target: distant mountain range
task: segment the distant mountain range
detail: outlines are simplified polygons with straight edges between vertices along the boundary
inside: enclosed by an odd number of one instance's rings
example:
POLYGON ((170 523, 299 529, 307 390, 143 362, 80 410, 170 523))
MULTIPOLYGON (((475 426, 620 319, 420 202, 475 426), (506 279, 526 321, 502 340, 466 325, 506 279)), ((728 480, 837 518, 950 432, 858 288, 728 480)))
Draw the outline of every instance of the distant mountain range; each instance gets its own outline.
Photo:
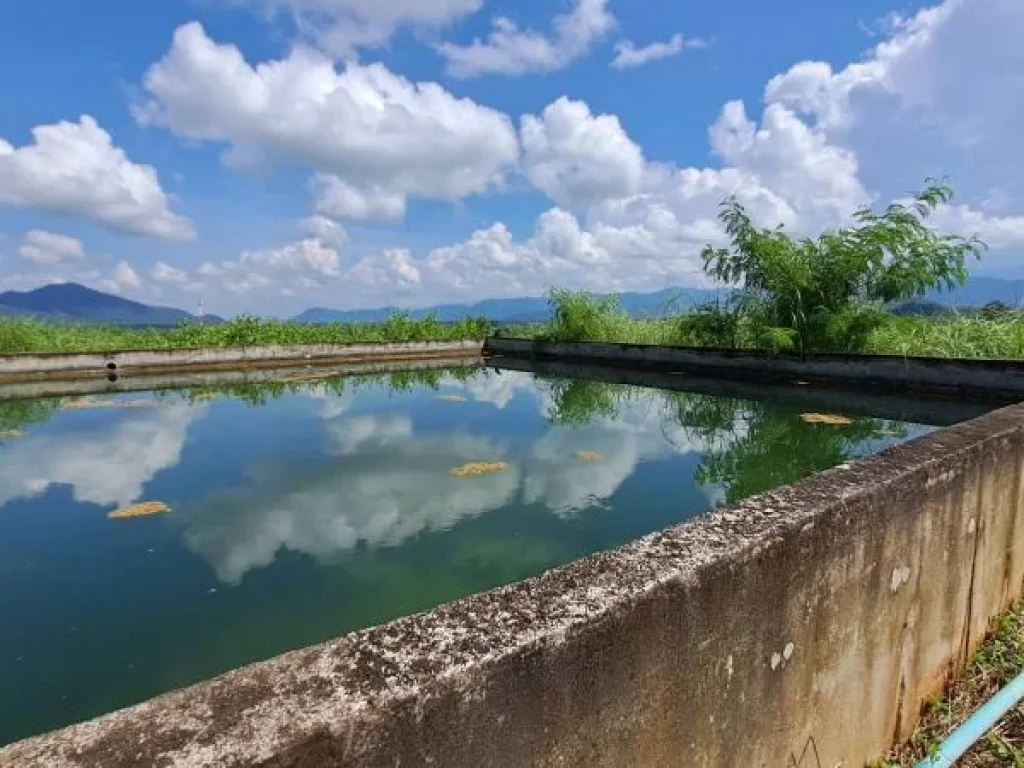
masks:
MULTIPOLYGON (((0 315, 29 317, 70 322, 85 322, 131 326, 173 326, 185 320, 200 319, 186 311, 174 308, 147 305, 102 292, 74 283, 55 283, 25 292, 12 291, 0 293, 0 315)), ((204 316, 201 321, 209 323, 224 322, 221 318, 214 316, 204 316)))
MULTIPOLYGON (((962 287, 951 292, 935 291, 918 300, 899 305, 909 312, 931 314, 934 307, 980 307, 992 301, 1000 301, 1012 307, 1019 306, 1024 299, 1024 281, 1014 281, 984 277, 973 277, 962 287)), ((440 321, 448 322, 469 316, 487 317, 499 322, 532 322, 549 318, 550 310, 546 299, 538 297, 491 299, 472 304, 445 304, 405 311, 417 319, 433 313, 440 321)), ((620 293, 620 305, 630 314, 636 317, 648 317, 661 315, 668 309, 682 311, 725 296, 727 291, 722 289, 670 288, 651 293, 620 293)), ((381 322, 400 309, 393 307, 375 309, 343 310, 312 308, 295 317, 297 321, 309 323, 340 322, 381 322)))
MULTIPOLYGON (((171 326, 185 320, 199 320, 196 316, 181 309, 147 305, 72 283, 50 284, 30 291, 0 293, 0 315, 44 318, 69 322, 87 322, 134 326, 171 326)), ((1014 308, 1024 302, 1024 280, 1006 280, 984 277, 973 277, 962 287, 951 292, 932 292, 919 300, 904 303, 894 309, 917 314, 937 314, 945 307, 980 307, 992 301, 1000 301, 1014 308)), ((546 299, 539 296, 486 300, 471 304, 444 304, 405 311, 417 319, 433 313, 441 322, 451 322, 467 316, 481 316, 505 323, 540 321, 548 318, 550 310, 546 299)), ((667 310, 684 311, 725 295, 724 289, 667 288, 653 293, 624 293, 619 296, 622 307, 634 317, 658 316, 667 310)), ((305 323, 342 322, 380 322, 399 309, 392 307, 374 309, 344 310, 312 308, 294 318, 305 323)), ((222 318, 207 314, 201 321, 209 323, 223 323, 222 318)))
MULTIPOLYGON (((450 322, 465 317, 487 317, 500 322, 528 322, 542 320, 549 316, 550 311, 547 299, 539 297, 521 297, 523 298, 490 299, 472 304, 445 304, 410 310, 402 310, 394 307, 357 310, 338 310, 322 308, 312 308, 295 317, 297 321, 309 323, 340 322, 378 322, 386 320, 392 312, 406 311, 414 318, 421 318, 433 313, 441 322, 450 322)), ((620 303, 625 310, 635 317, 649 317, 663 314, 667 310, 680 311, 700 305, 723 293, 719 290, 709 290, 682 288, 671 288, 651 293, 620 293, 620 303)))

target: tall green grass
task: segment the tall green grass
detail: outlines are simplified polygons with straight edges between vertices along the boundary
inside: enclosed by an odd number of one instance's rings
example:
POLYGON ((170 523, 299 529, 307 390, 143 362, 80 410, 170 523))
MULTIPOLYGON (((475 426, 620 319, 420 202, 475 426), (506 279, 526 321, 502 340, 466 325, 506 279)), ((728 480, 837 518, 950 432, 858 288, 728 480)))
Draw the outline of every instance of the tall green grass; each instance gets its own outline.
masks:
POLYGON ((50 322, 31 319, 0 318, 0 353, 113 351, 120 350, 249 346, 284 344, 341 344, 365 342, 446 341, 485 338, 493 333, 495 324, 485 318, 466 318, 453 323, 442 323, 433 317, 414 319, 405 314, 394 314, 384 323, 333 323, 310 325, 288 321, 243 316, 218 325, 186 323, 170 328, 138 328, 50 322))
MULTIPOLYGON (((548 323, 521 330, 532 338, 556 341, 604 341, 630 343, 779 350, 772 335, 759 326, 757 316, 734 314, 724 307, 714 307, 650 319, 635 319, 623 312, 615 301, 585 293, 553 291, 551 295, 552 318, 548 323)), ((893 315, 870 308, 855 308, 849 312, 829 318, 828 322, 837 327, 822 335, 835 340, 820 351, 856 352, 910 356, 1011 359, 1024 359, 1024 314, 1010 312, 987 317, 974 313, 934 317, 893 315), (861 322, 867 330, 852 334, 847 327, 861 322)))
MULTIPOLYGON (((281 344, 337 344, 376 342, 480 340, 499 332, 495 323, 485 318, 468 318, 452 323, 441 323, 432 317, 416 319, 398 312, 382 323, 331 323, 316 325, 243 316, 215 326, 189 322, 172 328, 132 328, 0 318, 0 353, 114 351, 118 350, 250 346, 281 344)), ((757 326, 757 319, 730 314, 726 307, 666 314, 658 318, 640 319, 626 314, 614 299, 578 292, 555 290, 549 295, 552 312, 550 321, 501 328, 500 335, 558 341, 603 341, 625 343, 720 347, 779 350, 774 338, 757 326)), ((856 348, 837 342, 826 351, 944 357, 1024 359, 1024 314, 1009 312, 985 317, 976 313, 934 317, 890 315, 874 312, 873 326, 856 348)), ((851 334, 835 333, 835 339, 851 338, 851 334)), ((850 318, 844 316, 833 319, 838 325, 850 318)))
POLYGON ((953 316, 947 318, 891 317, 868 337, 865 352, 879 354, 971 358, 1024 359, 1024 315, 1014 314, 1004 318, 987 320, 979 317, 953 316))

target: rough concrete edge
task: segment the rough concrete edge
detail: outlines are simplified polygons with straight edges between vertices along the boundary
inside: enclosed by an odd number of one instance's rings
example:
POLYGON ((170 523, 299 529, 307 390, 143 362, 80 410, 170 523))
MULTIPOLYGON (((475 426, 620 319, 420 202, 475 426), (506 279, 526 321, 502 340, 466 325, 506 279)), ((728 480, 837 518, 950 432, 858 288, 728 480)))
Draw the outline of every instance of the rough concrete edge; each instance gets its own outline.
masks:
POLYGON ((157 390, 168 391, 195 388, 212 388, 237 385, 256 385, 283 382, 314 382, 336 377, 355 377, 413 371, 441 371, 480 367, 484 362, 483 358, 469 354, 451 357, 432 356, 413 359, 383 359, 372 361, 346 361, 341 364, 290 364, 286 367, 234 367, 224 370, 205 371, 161 369, 153 373, 135 373, 110 379, 102 376, 94 377, 32 379, 28 381, 0 381, 0 402, 25 399, 50 398, 91 394, 109 394, 157 390))
POLYGON ((60 378, 81 378, 107 375, 111 373, 144 375, 168 370, 185 371, 226 370, 242 367, 254 369, 293 366, 299 364, 326 364, 348 362, 367 362, 377 360, 416 360, 447 356, 482 356, 483 341, 460 340, 447 342, 360 343, 345 345, 272 345, 257 347, 242 347, 139 350, 69 354, 59 353, 24 353, 0 355, 0 382, 16 382, 60 378))
POLYGON ((432 610, 235 670, 217 678, 87 722, 17 743, 0 750, 0 765, 27 766, 247 764, 262 761, 330 732, 357 755, 372 730, 367 724, 405 702, 420 706, 447 691, 475 695, 480 682, 501 663, 537 647, 565 642, 589 625, 623 613, 659 587, 672 583, 691 585, 727 562, 732 569, 811 529, 825 517, 853 517, 872 500, 911 475, 925 473, 928 486, 954 484, 963 469, 965 456, 1007 439, 1024 440, 1024 405, 1015 405, 818 474, 796 484, 758 496, 739 505, 645 537, 620 548, 584 558, 531 579, 441 606, 432 610))
POLYGON ((1007 367, 1024 371, 1024 361, 1004 358, 953 358, 949 357, 887 354, 845 353, 824 353, 808 352, 803 355, 750 348, 672 345, 660 345, 626 342, 584 341, 550 341, 534 339, 493 336, 484 341, 485 351, 489 349, 495 352, 532 350, 543 355, 545 348, 563 345, 615 348, 625 351, 637 353, 654 349, 670 350, 683 354, 707 355, 725 358, 766 360, 789 363, 824 362, 879 362, 896 363, 917 362, 928 364, 964 363, 971 367, 1007 367))
POLYGON ((739 378, 775 383, 800 379, 829 384, 862 387, 891 392, 907 391, 931 394, 986 398, 996 395, 1017 402, 1024 394, 1024 361, 1008 360, 845 354, 809 354, 802 356, 779 354, 747 349, 726 349, 600 342, 551 342, 516 339, 492 338, 484 342, 483 354, 491 360, 514 359, 545 360, 674 372, 726 378, 739 378))

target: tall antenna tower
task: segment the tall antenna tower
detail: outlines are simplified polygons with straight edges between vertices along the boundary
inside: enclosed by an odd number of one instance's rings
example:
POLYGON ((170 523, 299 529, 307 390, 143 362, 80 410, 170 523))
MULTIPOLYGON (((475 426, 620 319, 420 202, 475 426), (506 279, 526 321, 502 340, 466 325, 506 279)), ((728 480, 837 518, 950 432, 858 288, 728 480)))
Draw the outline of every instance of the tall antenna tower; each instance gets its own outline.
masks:
POLYGON ((197 315, 200 319, 203 317, 204 307, 202 298, 200 298, 198 302, 198 309, 197 315))

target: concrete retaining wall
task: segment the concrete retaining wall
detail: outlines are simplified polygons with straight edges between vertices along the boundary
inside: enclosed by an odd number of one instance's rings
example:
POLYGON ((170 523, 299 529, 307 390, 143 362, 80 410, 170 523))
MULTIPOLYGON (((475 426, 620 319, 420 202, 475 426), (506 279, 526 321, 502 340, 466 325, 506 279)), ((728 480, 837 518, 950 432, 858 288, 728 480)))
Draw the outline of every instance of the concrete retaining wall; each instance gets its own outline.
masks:
POLYGON ((1024 461, 1024 406, 1014 406, 939 432, 606 553, 581 560, 533 579, 249 667, 85 724, 0 750, 2 766, 264 765, 625 766, 861 766, 911 731, 924 699, 938 692, 949 673, 962 669, 992 618, 1016 598, 1024 577, 1024 529, 1021 472, 1024 461))
POLYGON ((264 368, 243 367, 226 370, 184 370, 162 369, 120 377, 94 377, 70 379, 58 378, 10 382, 0 381, 0 402, 19 399, 42 398, 197 388, 213 388, 238 385, 284 382, 318 381, 326 378, 412 371, 441 370, 480 366, 483 362, 481 357, 460 356, 451 358, 434 357, 411 360, 381 359, 333 364, 264 368))
POLYGON ((22 354, 0 355, 0 381, 12 381, 59 377, 70 378, 94 375, 131 375, 171 369, 184 370, 213 370, 246 367, 250 368, 288 366, 306 363, 323 364, 387 359, 394 360, 414 360, 435 357, 480 356, 482 342, 469 340, 450 342, 419 342, 375 344, 329 345, 275 345, 231 348, 167 349, 75 354, 22 354))
POLYGON ((748 350, 698 348, 588 342, 539 342, 511 339, 488 339, 483 352, 492 357, 544 359, 600 365, 625 366, 638 370, 673 371, 760 381, 817 381, 882 391, 913 391, 954 394, 960 397, 1002 397, 1020 400, 1024 395, 1024 361, 981 360, 873 355, 778 355, 748 350))

